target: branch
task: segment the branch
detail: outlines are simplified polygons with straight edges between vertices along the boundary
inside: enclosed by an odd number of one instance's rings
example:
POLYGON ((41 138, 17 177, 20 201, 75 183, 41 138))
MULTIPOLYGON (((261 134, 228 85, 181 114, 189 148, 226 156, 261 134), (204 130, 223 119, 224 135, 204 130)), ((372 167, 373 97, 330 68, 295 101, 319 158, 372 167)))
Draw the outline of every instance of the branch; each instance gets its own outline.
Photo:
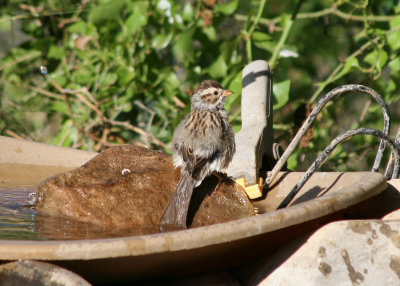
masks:
MULTIPOLYGON (((298 13, 296 19, 310 19, 323 17, 329 15, 334 15, 345 20, 350 21, 357 21, 362 22, 366 20, 372 22, 388 22, 392 20, 396 15, 386 16, 366 15, 368 16, 349 14, 341 11, 333 7, 319 11, 307 13, 298 13)), ((259 19, 259 23, 267 26, 278 23, 282 19, 279 17, 271 19, 265 19, 263 18, 259 19)), ((234 18, 239 21, 248 21, 248 16, 239 14, 235 14, 234 18)))
POLYGON ((61 95, 54 93, 48 91, 44 89, 32 86, 25 86, 25 87, 38 93, 46 96, 52 98, 60 100, 64 100, 64 97, 61 95))
POLYGON ((253 22, 248 31, 245 32, 246 36, 246 49, 247 59, 249 63, 252 61, 251 36, 258 24, 261 19, 262 13, 264 9, 266 2, 266 0, 261 0, 261 2, 258 9, 255 20, 253 22))
MULTIPOLYGON (((162 147, 167 149, 169 147, 166 144, 154 137, 154 135, 138 127, 132 125, 128 122, 124 122, 113 120, 107 118, 102 111, 101 111, 93 104, 82 95, 79 90, 73 91, 75 90, 64 89, 58 85, 58 84, 51 80, 49 80, 50 84, 54 86, 60 93, 65 94, 73 94, 77 96, 77 98, 91 109, 96 112, 97 115, 106 123, 116 126, 123 126, 127 128, 144 137, 147 142, 149 138, 154 144, 162 147)), ((94 99, 91 95, 90 98, 94 99)), ((89 93, 87 90, 85 93, 89 93)))

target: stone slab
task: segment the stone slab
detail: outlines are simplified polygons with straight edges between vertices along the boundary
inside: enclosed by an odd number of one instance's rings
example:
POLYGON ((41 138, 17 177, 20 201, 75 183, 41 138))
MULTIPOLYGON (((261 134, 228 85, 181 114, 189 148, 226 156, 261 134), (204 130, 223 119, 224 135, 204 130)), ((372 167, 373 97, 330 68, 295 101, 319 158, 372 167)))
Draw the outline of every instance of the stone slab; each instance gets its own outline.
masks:
MULTIPOLYGON (((259 285, 269 286, 282 285, 330 285, 334 286, 341 285, 400 285, 400 221, 364 220, 353 220, 351 221, 341 221, 328 224, 317 231, 276 269, 261 281, 259 285)), ((248 285, 253 285, 263 274, 268 268, 263 267, 248 281, 248 285)), ((267 260, 281 260, 281 256, 287 256, 285 249, 281 249, 267 260)))

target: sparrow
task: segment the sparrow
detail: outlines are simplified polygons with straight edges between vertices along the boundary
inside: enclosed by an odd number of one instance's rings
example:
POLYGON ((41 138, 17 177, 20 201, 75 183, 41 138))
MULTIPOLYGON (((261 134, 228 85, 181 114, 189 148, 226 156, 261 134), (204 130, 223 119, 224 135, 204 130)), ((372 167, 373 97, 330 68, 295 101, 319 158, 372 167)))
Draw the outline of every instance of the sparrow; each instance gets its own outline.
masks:
POLYGON ((234 92, 225 89, 217 82, 213 80, 204 80, 194 93, 192 99, 190 112, 181 122, 174 133, 172 144, 173 162, 175 167, 181 167, 181 175, 180 180, 173 195, 163 213, 160 223, 160 230, 163 231, 181 229, 187 228, 187 215, 194 188, 200 185, 203 180, 213 172, 221 172, 225 170, 231 161, 235 151, 235 142, 233 129, 228 120, 228 114, 224 108, 226 98, 234 92))

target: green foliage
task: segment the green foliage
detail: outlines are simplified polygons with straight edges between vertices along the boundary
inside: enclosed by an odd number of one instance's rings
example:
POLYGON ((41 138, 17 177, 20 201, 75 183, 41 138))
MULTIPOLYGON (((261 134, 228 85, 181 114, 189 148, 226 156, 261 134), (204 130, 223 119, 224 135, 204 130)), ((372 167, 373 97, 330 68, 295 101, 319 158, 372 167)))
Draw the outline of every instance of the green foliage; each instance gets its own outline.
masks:
MULTIPOLYGON (((237 0, 215 1, 128 0, 66 1, 33 1, 9 0, 0 9, 0 31, 4 44, 0 49, 0 134, 89 150, 100 150, 108 145, 126 143, 142 145, 168 152, 174 129, 189 110, 191 94, 201 80, 208 78, 217 80, 236 93, 229 97, 226 106, 235 131, 240 130, 240 108, 241 74, 243 67, 252 60, 263 59, 268 61, 274 72, 274 114, 276 140, 286 145, 319 96, 337 86, 349 83, 360 83, 374 88, 392 106, 394 127, 398 126, 399 119, 400 33, 400 4, 395 1, 375 1, 371 3, 361 0, 319 1, 241 1, 237 0), (41 74, 40 66, 47 67, 47 73, 41 74)), ((347 129, 362 126, 382 129, 381 110, 362 95, 345 97, 329 105, 316 122, 312 135, 290 159, 290 167, 303 169, 339 133, 347 129)), ((351 140, 351 145, 343 145, 331 156, 328 166, 332 169, 348 170, 357 169, 353 162, 362 160, 370 167, 379 140, 359 136, 351 140)))

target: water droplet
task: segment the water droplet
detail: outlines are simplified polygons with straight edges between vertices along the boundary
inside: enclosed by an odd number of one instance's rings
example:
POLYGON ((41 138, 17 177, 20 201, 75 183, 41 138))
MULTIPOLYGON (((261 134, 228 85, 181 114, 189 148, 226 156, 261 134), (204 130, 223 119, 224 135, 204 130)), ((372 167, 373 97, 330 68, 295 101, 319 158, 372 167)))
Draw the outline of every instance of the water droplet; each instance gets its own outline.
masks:
POLYGON ((41 66, 40 67, 40 71, 42 75, 47 75, 47 71, 48 73, 47 68, 47 67, 43 65, 41 66))
MULTIPOLYGON (((28 197, 29 199, 28 204, 32 206, 36 203, 36 192, 33 192, 29 193, 28 197)), ((39 198, 39 202, 41 199, 42 198, 39 198)))

